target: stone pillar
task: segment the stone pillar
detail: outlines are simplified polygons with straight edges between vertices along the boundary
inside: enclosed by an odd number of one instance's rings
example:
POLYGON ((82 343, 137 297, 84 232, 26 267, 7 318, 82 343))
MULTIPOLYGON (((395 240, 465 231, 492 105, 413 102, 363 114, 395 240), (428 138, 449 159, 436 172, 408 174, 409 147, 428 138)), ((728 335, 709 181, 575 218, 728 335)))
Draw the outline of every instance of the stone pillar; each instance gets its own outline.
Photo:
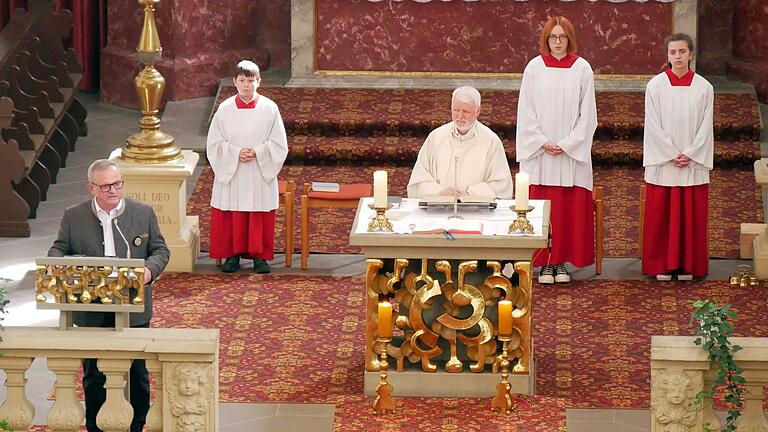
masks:
POLYGON ((35 412, 35 408, 26 396, 25 391, 25 386, 27 381, 25 374, 32 362, 32 358, 24 357, 10 357, 2 356, 0 359, 0 369, 4 370, 6 374, 6 399, 0 407, 0 419, 4 419, 7 421, 11 431, 26 431, 32 424, 35 412))
POLYGON ((47 366, 56 376, 56 400, 53 406, 49 410, 47 418, 47 425, 56 431, 67 431, 75 432, 80 430, 80 426, 85 416, 85 412, 83 404, 78 400, 75 390, 75 376, 80 369, 82 364, 81 359, 73 358, 49 358, 47 361, 47 366))
POLYGON ((128 430, 132 421, 133 415, 133 408, 125 397, 124 391, 126 383, 125 377, 129 371, 132 361, 131 359, 98 359, 98 369, 106 376, 106 381, 104 386, 106 390, 106 399, 98 413, 96 420, 97 426, 105 432, 122 432, 128 430))
MULTIPOLYGON (((264 49, 260 47, 259 30, 269 24, 258 25, 260 5, 275 0, 231 0, 221 4, 225 9, 213 7, 214 3, 183 0, 161 0, 156 7, 156 21, 160 40, 163 47, 163 57, 155 66, 166 79, 165 100, 181 100, 215 95, 220 79, 229 76, 238 59, 250 58, 265 70, 269 65, 269 57, 264 49)), ((116 78, 137 75, 140 66, 136 59, 136 48, 142 28, 143 8, 135 1, 108 1, 107 19, 109 23, 106 47, 101 50, 101 102, 136 109, 137 103, 133 80, 116 78)))
POLYGON ((163 412, 165 413, 163 429, 168 431, 197 430, 212 431, 217 430, 217 398, 213 395, 218 394, 213 373, 217 373, 211 363, 187 361, 183 362, 163 362, 163 412))
POLYGON ((143 202, 153 207, 157 215, 161 231, 171 252, 171 256, 166 271, 189 272, 193 271, 199 254, 199 228, 197 216, 186 216, 186 181, 193 173, 200 156, 191 150, 182 151, 183 159, 161 164, 144 164, 128 162, 119 158, 123 149, 116 149, 109 158, 119 165, 125 182, 125 195, 129 197, 143 202))
MULTIPOLYGON (((754 254, 753 261, 753 265, 756 276, 761 279, 768 279, 768 229, 756 236, 753 241, 753 250, 754 254)), ((757 184, 761 186, 764 192, 768 186, 768 157, 755 161, 754 165, 755 179, 757 184)))

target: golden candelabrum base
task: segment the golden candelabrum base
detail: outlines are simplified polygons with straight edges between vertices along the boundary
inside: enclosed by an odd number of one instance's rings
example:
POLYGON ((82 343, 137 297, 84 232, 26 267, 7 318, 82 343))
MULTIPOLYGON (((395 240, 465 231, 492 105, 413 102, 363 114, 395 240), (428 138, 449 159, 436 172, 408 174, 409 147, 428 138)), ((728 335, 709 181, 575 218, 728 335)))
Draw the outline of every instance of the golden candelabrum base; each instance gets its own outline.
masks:
POLYGON ((135 78, 135 86, 141 111, 143 116, 139 123, 141 131, 129 137, 120 157, 125 160, 137 163, 156 164, 181 159, 181 148, 176 145, 173 137, 160 131, 160 120, 157 116, 165 88, 165 78, 154 68, 153 64, 160 59, 162 52, 154 17, 154 8, 161 0, 139 0, 138 3, 144 7, 144 22, 137 50, 139 60, 143 63, 144 67, 135 78))
POLYGON ((385 208, 375 207, 369 206, 377 212, 373 219, 369 223, 367 231, 370 232, 393 232, 393 226, 385 214, 386 210, 392 206, 388 206, 385 208))
POLYGON ((501 380, 496 387, 497 391, 491 402, 492 410, 500 413, 506 415, 510 414, 514 408, 510 394, 511 390, 511 386, 508 380, 510 362, 509 361, 508 344, 511 339, 509 336, 499 336, 498 338, 502 343, 502 352, 498 359, 501 372, 501 380))
POLYGON ((391 342, 391 338, 378 337, 378 342, 381 346, 380 361, 380 381, 376 389, 377 396, 374 401, 373 406, 374 411, 378 414, 385 414, 394 412, 396 405, 395 401, 391 396, 393 389, 392 385, 387 380, 387 372, 389 368, 387 357, 387 345, 391 342))
POLYGON ((742 264, 737 267, 738 270, 730 275, 729 280, 729 284, 731 285, 743 287, 752 286, 759 286, 759 279, 752 270, 751 266, 744 264, 742 264))
POLYGON ((508 231, 509 234, 520 233, 533 234, 534 230, 533 226, 525 215, 530 212, 535 208, 532 206, 530 206, 526 209, 520 210, 511 207, 509 208, 517 213, 517 219, 510 224, 508 231))

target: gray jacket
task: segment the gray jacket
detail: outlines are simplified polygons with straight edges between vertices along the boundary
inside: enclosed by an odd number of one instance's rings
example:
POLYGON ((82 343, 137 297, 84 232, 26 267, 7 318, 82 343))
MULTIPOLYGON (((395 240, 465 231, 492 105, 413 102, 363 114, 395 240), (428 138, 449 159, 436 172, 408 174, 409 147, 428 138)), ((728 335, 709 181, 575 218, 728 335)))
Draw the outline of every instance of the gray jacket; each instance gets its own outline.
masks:
MULTIPOLYGON (((127 258, 126 246, 120 233, 114 225, 118 225, 130 246, 131 258, 145 259, 145 265, 152 273, 153 280, 159 276, 169 262, 170 252, 160 231, 156 215, 151 207, 143 203, 124 197, 124 208, 113 221, 113 235, 117 257, 127 258)), ((61 226, 57 238, 48 252, 48 256, 57 257, 68 255, 78 255, 104 257, 104 243, 102 226, 91 200, 67 208, 62 219, 61 226)), ((97 312, 80 312, 72 314, 75 325, 87 327, 103 327, 105 313, 97 312)), ((143 314, 130 314, 130 326, 146 325, 152 317, 152 290, 151 283, 145 287, 145 310, 143 314)))

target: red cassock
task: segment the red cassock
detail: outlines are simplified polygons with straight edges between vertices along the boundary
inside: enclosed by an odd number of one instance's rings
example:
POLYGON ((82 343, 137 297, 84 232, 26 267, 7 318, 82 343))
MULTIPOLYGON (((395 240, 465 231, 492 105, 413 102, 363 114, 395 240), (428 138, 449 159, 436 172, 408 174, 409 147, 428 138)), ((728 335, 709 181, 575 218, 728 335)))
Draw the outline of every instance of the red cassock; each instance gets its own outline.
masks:
POLYGON ((549 263, 558 264, 569 262, 578 267, 588 266, 594 263, 594 232, 593 199, 591 190, 576 186, 573 187, 530 185, 530 199, 542 199, 551 201, 550 213, 551 249, 540 249, 535 252, 532 266, 542 266, 549 263))
POLYGON ((210 236, 210 249, 209 254, 211 258, 226 258, 238 255, 248 258, 259 258, 272 261, 274 254, 275 211, 263 212, 225 211, 211 207, 210 236))
POLYGON ((646 198, 644 216, 642 262, 642 273, 652 275, 671 273, 677 271, 699 277, 705 276, 708 272, 708 244, 707 240, 708 224, 708 184, 689 186, 662 186, 646 183, 646 198))

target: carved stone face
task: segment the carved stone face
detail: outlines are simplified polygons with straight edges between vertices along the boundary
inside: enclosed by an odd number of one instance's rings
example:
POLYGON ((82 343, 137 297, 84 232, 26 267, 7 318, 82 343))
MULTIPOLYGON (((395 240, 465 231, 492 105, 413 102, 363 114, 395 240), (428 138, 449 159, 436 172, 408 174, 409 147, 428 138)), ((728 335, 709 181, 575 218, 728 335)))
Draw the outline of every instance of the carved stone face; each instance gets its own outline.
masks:
POLYGON ((200 393, 200 386, 198 378, 194 373, 182 373, 179 377, 178 384, 179 382, 179 393, 184 396, 194 396, 200 393))
POLYGON ((676 405, 682 404, 686 399, 685 388, 678 388, 680 387, 674 388, 671 387, 667 389, 666 396, 667 401, 671 404, 676 405))

